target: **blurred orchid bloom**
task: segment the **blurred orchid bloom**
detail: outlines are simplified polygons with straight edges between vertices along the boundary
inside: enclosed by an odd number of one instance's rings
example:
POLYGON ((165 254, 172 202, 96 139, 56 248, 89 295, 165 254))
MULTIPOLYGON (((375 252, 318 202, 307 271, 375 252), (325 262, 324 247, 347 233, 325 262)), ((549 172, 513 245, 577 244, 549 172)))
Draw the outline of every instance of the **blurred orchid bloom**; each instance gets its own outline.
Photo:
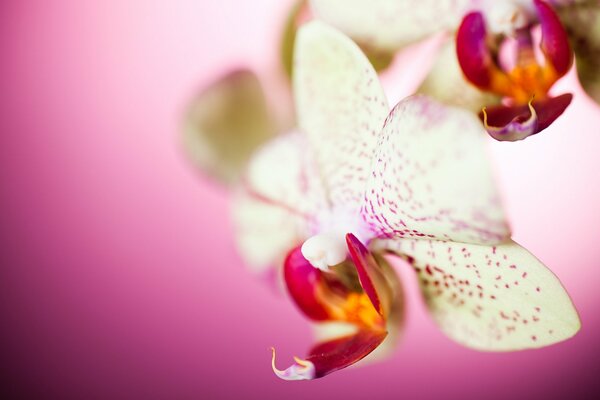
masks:
POLYGON ((337 30, 315 20, 300 29, 295 52, 294 92, 300 131, 280 136, 263 147, 254 155, 233 203, 240 253, 257 271, 283 266, 283 277, 290 296, 304 315, 317 325, 336 323, 347 329, 335 330, 284 371, 272 366, 278 377, 288 380, 315 379, 352 365, 378 348, 388 335, 399 328, 403 303, 398 279, 384 257, 400 256, 414 267, 429 310, 443 332, 461 344, 478 350, 504 351, 543 347, 570 338, 580 329, 579 317, 568 295, 556 277, 530 253, 511 239, 485 154, 481 124, 473 114, 459 108, 445 106, 420 95, 403 100, 390 111, 375 71, 357 45, 337 30))
POLYGON ((213 81, 197 93, 190 101, 184 118, 183 135, 183 145, 188 157, 198 169, 226 186, 235 186, 251 154, 261 145, 278 134, 291 128, 295 123, 291 102, 291 92, 288 79, 291 72, 291 60, 297 27, 306 11, 306 0, 298 0, 291 7, 280 39, 280 60, 265 71, 256 71, 246 67, 236 68, 213 81))
POLYGON ((272 109, 268 104, 262 85, 257 75, 249 69, 238 69, 224 75, 198 93, 189 104, 184 121, 183 134, 184 149, 192 162, 204 173, 227 185, 234 184, 253 151, 278 133, 278 125, 272 109))
POLYGON ((391 52, 438 32, 458 29, 456 42, 450 41, 442 48, 435 64, 419 90, 444 102, 465 107, 479 113, 486 129, 493 138, 503 141, 521 140, 541 131, 559 117, 570 103, 572 95, 568 94, 552 97, 548 93, 553 84, 570 69, 573 57, 569 42, 570 35, 576 52, 580 81, 591 97, 600 103, 600 0, 511 0, 505 1, 483 0, 430 0, 410 1, 388 0, 311 0, 313 11, 321 19, 340 29, 353 38, 391 52), (498 54, 501 46, 509 37, 515 43, 516 51, 512 67, 500 62, 498 54), (532 36, 532 28, 538 21, 542 32, 541 47, 544 61, 541 65, 536 57, 532 36), (563 17, 562 24, 557 12, 563 17))

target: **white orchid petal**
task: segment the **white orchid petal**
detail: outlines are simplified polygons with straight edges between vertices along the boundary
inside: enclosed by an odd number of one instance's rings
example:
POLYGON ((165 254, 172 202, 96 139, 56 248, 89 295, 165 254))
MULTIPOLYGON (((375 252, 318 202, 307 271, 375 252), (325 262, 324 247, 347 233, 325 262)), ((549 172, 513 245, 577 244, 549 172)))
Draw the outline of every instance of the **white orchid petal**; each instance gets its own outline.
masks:
POLYGON ((232 210, 236 231, 236 242, 238 251, 250 269, 257 273, 265 272, 272 268, 280 266, 289 250, 300 243, 307 234, 306 232, 309 228, 306 220, 283 208, 276 207, 257 198, 245 191, 241 190, 235 194, 232 206, 232 210))
POLYGON ((480 90, 466 80, 458 62, 456 54, 456 43, 453 37, 448 39, 440 49, 438 56, 432 68, 420 87, 418 92, 432 97, 446 104, 459 106, 474 112, 479 113, 483 106, 487 106, 499 103, 500 97, 480 90))
POLYGON ((358 209, 369 170, 373 150, 385 118, 389 110, 385 96, 373 67, 355 43, 338 31, 316 20, 300 28, 296 46, 294 86, 297 111, 300 127, 308 137, 332 204, 358 209))
POLYGON ((384 0, 310 0, 312 10, 318 18, 341 30, 362 45, 387 50, 396 50, 407 45, 425 38, 431 34, 447 29, 453 30, 459 23, 465 12, 471 6, 472 0, 418 0, 414 1, 384 0))
POLYGON ((315 215, 326 206, 323 191, 313 162, 305 149, 307 145, 305 137, 296 132, 291 132, 273 140, 258 150, 250 161, 241 186, 235 194, 233 204, 233 216, 236 227, 238 247, 243 257, 252 268, 259 271, 278 265, 292 248, 302 243, 312 233, 315 215))
POLYGON ((242 183, 248 191, 277 207, 286 208, 300 215, 312 218, 326 207, 323 190, 312 154, 306 151, 307 141, 305 136, 295 131, 278 137, 256 151, 249 163, 242 183))
POLYGON ((453 240, 474 243, 496 243, 508 237, 509 233, 484 147, 485 136, 480 122, 472 113, 456 108, 444 106, 424 96, 413 96, 402 101, 392 110, 383 130, 375 153, 371 176, 364 197, 363 216, 379 236, 453 240))
POLYGON ((568 339, 580 329, 580 322, 576 311, 568 295, 556 277, 543 264, 524 248, 512 241, 496 246, 487 246, 449 242, 422 240, 389 240, 378 241, 375 246, 384 248, 408 259, 416 268, 425 299, 434 319, 448 336, 466 346, 481 350, 496 351, 506 351, 541 347, 568 339))

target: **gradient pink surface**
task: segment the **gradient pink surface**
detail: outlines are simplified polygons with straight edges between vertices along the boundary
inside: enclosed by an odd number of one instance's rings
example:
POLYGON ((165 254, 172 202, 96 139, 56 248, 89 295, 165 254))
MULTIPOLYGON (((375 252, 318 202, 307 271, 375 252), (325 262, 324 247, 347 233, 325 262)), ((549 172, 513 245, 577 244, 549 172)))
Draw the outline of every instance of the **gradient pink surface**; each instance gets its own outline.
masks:
MULTIPOLYGON (((268 67, 287 1, 59 1, 49 1, 3 1, 0 7, 1 156, 0 235, 1 388, 8 398, 190 399, 260 398, 269 399, 562 398, 599 390, 600 271, 598 267, 600 227, 600 109, 576 89, 574 103, 557 123, 545 132, 522 143, 491 143, 491 147, 516 239, 538 256, 560 277, 581 313, 583 328, 574 339, 542 350, 500 354, 480 353, 463 348, 443 336, 428 317, 409 272, 403 273, 409 295, 406 331, 398 349, 388 361, 343 371, 313 383, 281 382, 271 373, 269 346, 278 347, 281 367, 295 354, 301 355, 311 341, 308 324, 283 296, 277 296, 247 271, 235 252, 228 214, 228 194, 197 174, 181 153, 178 131, 182 109, 194 90, 227 68, 240 65, 268 67)), ((574 79, 568 79, 559 89, 574 90, 574 79)))

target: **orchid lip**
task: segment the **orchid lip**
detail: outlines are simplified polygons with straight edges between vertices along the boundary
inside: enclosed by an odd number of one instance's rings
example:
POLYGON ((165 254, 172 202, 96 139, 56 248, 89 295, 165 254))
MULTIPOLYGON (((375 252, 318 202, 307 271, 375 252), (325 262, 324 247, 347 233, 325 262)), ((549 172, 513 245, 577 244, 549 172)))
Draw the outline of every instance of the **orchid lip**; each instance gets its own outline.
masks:
POLYGON ((552 97, 538 101, 531 99, 527 106, 497 106, 483 109, 480 116, 488 133, 495 139, 501 141, 518 141, 540 132, 548 127, 563 113, 570 103, 572 99, 572 95, 567 93, 556 97, 552 97))
MULTIPOLYGON (((500 67, 497 51, 491 49, 487 45, 486 23, 481 12, 473 12, 465 16, 459 28, 456 39, 457 56, 461 68, 467 80, 482 90, 494 93, 509 98, 516 105, 527 105, 533 96, 543 100, 549 97, 548 93, 553 84, 568 71, 572 63, 573 57, 566 32, 559 18, 550 5, 540 0, 533 0, 539 17, 542 33, 540 46, 546 61, 543 65, 539 64, 534 54, 531 26, 524 25, 514 30, 512 35, 517 41, 515 67, 510 70, 500 67)), ((535 114, 537 110, 530 110, 529 118, 523 119, 523 115, 518 115, 517 119, 497 127, 493 124, 485 125, 489 133, 498 140, 520 140, 542 130, 536 120, 535 114)), ((518 14, 513 14, 516 20, 518 14)))
POLYGON ((355 331, 316 344, 304 359, 294 357, 295 363, 284 370, 277 369, 275 365, 275 353, 273 349, 272 367, 275 374, 280 378, 286 380, 305 380, 316 379, 354 364, 374 351, 387 337, 387 323, 392 305, 394 293, 390 282, 384 275, 381 265, 355 235, 350 233, 343 235, 333 235, 333 238, 343 237, 344 248, 340 254, 344 259, 333 268, 324 271, 315 267, 305 254, 315 250, 311 247, 318 248, 317 244, 331 244, 332 237, 316 236, 308 246, 297 247, 290 252, 284 264, 284 275, 289 294, 306 316, 316 322, 343 322, 355 327, 355 331))
POLYGON ((482 110, 484 127, 489 134, 495 139, 501 141, 515 141, 524 139, 535 133, 538 126, 538 120, 536 111, 532 104, 532 99, 528 104, 530 115, 526 120, 523 120, 521 115, 518 115, 505 125, 500 127, 492 126, 488 125, 488 114, 485 107, 482 110))

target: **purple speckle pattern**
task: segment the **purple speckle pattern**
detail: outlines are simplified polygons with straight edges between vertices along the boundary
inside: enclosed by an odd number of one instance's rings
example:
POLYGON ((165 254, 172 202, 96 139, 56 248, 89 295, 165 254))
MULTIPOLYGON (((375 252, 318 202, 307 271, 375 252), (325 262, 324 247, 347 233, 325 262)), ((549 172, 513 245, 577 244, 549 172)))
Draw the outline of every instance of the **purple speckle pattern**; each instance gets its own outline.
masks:
POLYGON ((472 243, 497 243, 508 237, 510 232, 506 223, 485 152, 481 125, 473 115, 465 111, 444 106, 423 96, 414 96, 399 103, 392 111, 386 121, 378 143, 362 205, 362 215, 377 237, 391 237, 450 240, 472 243))
POLYGON ((579 319, 570 299, 558 280, 544 265, 520 245, 511 241, 495 246, 487 246, 430 240, 393 240, 385 239, 372 243, 374 247, 394 252, 408 261, 415 269, 426 303, 439 326, 449 337, 464 345, 478 349, 497 351, 535 348, 564 340, 574 335, 580 327, 579 319))

